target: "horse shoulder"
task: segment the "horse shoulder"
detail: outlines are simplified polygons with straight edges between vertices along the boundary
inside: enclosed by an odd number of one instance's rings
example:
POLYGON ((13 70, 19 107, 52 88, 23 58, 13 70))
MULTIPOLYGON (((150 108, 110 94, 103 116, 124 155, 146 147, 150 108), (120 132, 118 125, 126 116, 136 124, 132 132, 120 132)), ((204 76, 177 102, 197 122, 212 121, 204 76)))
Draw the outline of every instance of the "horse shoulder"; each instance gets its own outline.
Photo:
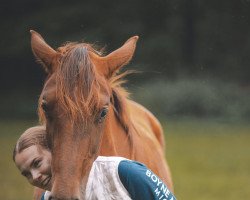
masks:
POLYGON ((163 129, 159 121, 150 111, 140 104, 134 101, 130 100, 129 103, 131 116, 133 120, 134 121, 140 124, 145 128, 150 129, 150 132, 153 133, 156 138, 160 144, 163 149, 165 148, 165 143, 163 129))

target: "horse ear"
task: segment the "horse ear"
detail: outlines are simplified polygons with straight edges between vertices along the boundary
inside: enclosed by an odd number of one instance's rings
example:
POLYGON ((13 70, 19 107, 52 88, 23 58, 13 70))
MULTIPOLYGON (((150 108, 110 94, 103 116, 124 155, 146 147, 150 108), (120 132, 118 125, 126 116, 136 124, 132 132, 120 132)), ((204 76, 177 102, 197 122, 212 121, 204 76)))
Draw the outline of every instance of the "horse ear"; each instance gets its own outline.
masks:
POLYGON ((42 64, 44 68, 47 73, 52 73, 53 71, 53 65, 52 67, 53 60, 57 54, 57 52, 47 44, 40 34, 35 31, 31 30, 30 29, 31 37, 31 45, 32 51, 38 62, 42 64))
POLYGON ((109 78, 118 70, 123 66, 129 63, 129 62, 132 58, 136 47, 136 43, 139 37, 137 36, 133 36, 125 42, 123 46, 104 57, 101 57, 103 64, 99 66, 99 70, 108 78, 109 78))

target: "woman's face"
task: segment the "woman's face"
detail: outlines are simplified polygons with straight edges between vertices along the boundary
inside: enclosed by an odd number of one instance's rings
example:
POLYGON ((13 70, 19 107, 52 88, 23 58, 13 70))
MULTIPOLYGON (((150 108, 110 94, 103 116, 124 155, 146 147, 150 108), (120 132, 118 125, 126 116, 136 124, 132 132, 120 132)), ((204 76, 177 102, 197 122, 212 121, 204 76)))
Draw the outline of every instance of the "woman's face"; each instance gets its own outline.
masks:
POLYGON ((15 159, 16 166, 17 166, 23 176, 25 176, 30 183, 35 186, 46 190, 51 190, 52 183, 51 176, 52 178, 51 171, 51 154, 48 150, 36 145, 33 145, 16 154, 15 159))

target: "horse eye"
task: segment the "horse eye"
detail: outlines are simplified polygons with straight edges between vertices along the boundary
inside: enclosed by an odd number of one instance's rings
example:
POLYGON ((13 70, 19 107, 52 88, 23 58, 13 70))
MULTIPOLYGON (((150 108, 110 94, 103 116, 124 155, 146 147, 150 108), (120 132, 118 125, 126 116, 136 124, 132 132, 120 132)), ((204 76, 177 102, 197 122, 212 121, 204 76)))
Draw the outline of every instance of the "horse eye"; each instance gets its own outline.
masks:
POLYGON ((42 108, 46 117, 48 117, 49 109, 48 103, 44 100, 42 100, 41 104, 41 108, 42 108))
POLYGON ((104 108, 103 108, 100 114, 98 121, 100 123, 104 120, 108 112, 108 108, 106 107, 104 108))
POLYGON ((42 109, 46 112, 48 109, 47 103, 43 101, 41 104, 42 109))

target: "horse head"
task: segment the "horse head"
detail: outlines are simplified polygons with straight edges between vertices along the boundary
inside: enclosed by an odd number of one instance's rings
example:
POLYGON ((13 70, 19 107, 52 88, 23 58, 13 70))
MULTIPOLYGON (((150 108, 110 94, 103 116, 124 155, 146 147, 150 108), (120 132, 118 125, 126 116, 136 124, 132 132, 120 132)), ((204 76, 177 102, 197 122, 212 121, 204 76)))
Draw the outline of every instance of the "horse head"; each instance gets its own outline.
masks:
POLYGON ((47 44, 40 34, 31 30, 31 45, 33 53, 40 64, 42 64, 48 75, 39 99, 39 115, 46 125, 47 135, 52 154, 52 163, 53 185, 51 192, 51 199, 70 200, 83 198, 87 178, 93 162, 97 157, 101 142, 103 133, 107 131, 110 115, 114 112, 113 107, 113 92, 111 87, 111 83, 119 69, 130 61, 134 53, 138 36, 131 37, 123 46, 106 56, 101 56, 90 44, 82 43, 69 43, 55 50, 47 44))

